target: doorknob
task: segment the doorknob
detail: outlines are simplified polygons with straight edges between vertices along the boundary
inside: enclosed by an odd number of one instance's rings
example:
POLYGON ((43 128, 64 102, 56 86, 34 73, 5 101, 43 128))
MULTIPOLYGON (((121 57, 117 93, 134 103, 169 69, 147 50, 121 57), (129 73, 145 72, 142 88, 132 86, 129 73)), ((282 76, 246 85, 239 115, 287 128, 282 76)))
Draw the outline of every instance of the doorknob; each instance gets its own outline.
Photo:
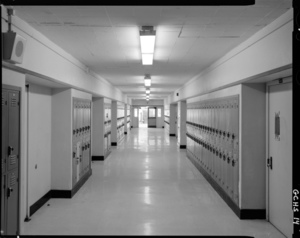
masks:
POLYGON ((271 157, 267 159, 267 167, 268 167, 272 170, 273 165, 272 161, 272 157, 271 157))

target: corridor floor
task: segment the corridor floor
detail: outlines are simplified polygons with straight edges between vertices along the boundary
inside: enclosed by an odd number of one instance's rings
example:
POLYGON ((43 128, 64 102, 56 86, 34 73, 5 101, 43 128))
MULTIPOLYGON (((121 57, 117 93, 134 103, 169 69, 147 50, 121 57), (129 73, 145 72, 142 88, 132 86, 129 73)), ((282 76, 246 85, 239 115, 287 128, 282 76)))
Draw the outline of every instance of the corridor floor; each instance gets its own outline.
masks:
POLYGON ((72 199, 51 199, 31 217, 31 221, 25 224, 24 235, 199 235, 246 235, 261 238, 269 237, 276 238, 285 237, 266 220, 240 220, 221 198, 187 158, 185 149, 179 149, 175 138, 167 136, 163 129, 149 128, 134 128, 117 147, 113 147, 112 152, 106 160, 92 162, 92 175, 72 199))

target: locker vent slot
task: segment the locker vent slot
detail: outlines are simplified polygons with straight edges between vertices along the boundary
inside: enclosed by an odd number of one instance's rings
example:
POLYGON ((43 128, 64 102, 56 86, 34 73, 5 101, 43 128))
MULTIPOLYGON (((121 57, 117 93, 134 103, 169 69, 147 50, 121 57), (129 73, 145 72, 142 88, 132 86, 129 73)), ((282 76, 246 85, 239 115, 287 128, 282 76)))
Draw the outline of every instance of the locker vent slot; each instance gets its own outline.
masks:
POLYGON ((12 107, 16 107, 17 105, 17 99, 15 98, 11 98, 11 105, 12 107))
POLYGON ((16 155, 12 155, 11 157, 10 155, 10 165, 12 165, 16 164, 17 160, 17 156, 16 155))
POLYGON ((12 173, 10 179, 10 187, 14 186, 16 183, 16 177, 14 173, 12 173))

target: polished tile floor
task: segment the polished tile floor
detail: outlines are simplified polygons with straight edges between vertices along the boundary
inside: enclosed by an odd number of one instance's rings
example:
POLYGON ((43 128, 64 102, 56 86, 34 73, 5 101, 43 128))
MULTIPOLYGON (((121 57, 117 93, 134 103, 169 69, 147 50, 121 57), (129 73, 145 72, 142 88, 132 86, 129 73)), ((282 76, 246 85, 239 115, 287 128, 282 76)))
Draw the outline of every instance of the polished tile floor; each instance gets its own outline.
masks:
POLYGON ((175 138, 167 136, 163 129, 146 128, 132 129, 118 147, 114 147, 109 157, 104 161, 96 161, 92 163, 93 174, 72 199, 51 199, 31 217, 31 221, 25 224, 24 234, 33 235, 227 235, 246 235, 261 238, 269 237, 280 238, 285 237, 265 220, 240 220, 214 190, 187 158, 184 149, 179 149, 175 138))

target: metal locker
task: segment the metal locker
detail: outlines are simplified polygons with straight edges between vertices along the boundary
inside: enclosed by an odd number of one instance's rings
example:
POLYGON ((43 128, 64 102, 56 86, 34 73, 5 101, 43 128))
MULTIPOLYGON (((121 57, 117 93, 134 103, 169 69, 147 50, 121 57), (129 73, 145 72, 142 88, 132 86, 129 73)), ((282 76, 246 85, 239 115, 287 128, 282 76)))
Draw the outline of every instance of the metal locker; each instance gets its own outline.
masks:
POLYGON ((7 234, 9 235, 13 235, 13 234, 17 235, 18 227, 18 217, 19 197, 19 187, 18 182, 19 184, 19 179, 18 168, 8 172, 7 178, 7 187, 6 191, 7 201, 7 224, 6 222, 7 228, 7 234))
POLYGON ((238 187, 239 181, 239 100, 238 96, 237 96, 234 102, 233 113, 233 120, 234 126, 233 131, 234 135, 233 152, 233 159, 232 163, 233 169, 233 191, 234 201, 237 205, 239 202, 239 191, 238 187))
POLYGON ((1 166, 2 175, 6 172, 7 162, 7 156, 8 140, 7 142, 8 134, 8 92, 3 90, 2 91, 2 147, 1 166))
MULTIPOLYGON (((7 212, 6 207, 6 175, 2 175, 4 174, 2 172, 1 189, 1 229, 1 235, 6 235, 6 216, 7 212)), ((3 93, 2 94, 3 96, 3 93)))
POLYGON ((232 165, 233 153, 233 125, 232 114, 232 110, 234 105, 233 102, 233 97, 230 101, 229 114, 229 116, 228 120, 230 121, 229 128, 230 133, 229 138, 229 162, 228 160, 229 165, 228 183, 229 196, 233 199, 233 169, 232 165))
POLYGON ((14 169, 18 166, 19 152, 19 137, 20 139, 19 130, 19 116, 20 118, 19 111, 19 92, 13 91, 9 91, 8 94, 8 119, 9 123, 8 126, 9 130, 8 137, 8 148, 7 169, 10 170, 14 169))
POLYGON ((225 110, 225 121, 226 125, 225 130, 225 167, 225 190, 228 195, 230 195, 229 182, 229 171, 230 166, 229 162, 230 162, 229 152, 230 148, 229 149, 230 139, 230 135, 229 130, 230 132, 229 124, 230 126, 229 116, 230 100, 228 99, 226 99, 225 110))
POLYGON ((77 134, 78 134, 77 131, 77 100, 75 99, 73 99, 73 131, 72 142, 73 146, 71 147, 73 148, 72 153, 72 181, 73 187, 74 187, 77 181, 77 161, 76 152, 77 134))

